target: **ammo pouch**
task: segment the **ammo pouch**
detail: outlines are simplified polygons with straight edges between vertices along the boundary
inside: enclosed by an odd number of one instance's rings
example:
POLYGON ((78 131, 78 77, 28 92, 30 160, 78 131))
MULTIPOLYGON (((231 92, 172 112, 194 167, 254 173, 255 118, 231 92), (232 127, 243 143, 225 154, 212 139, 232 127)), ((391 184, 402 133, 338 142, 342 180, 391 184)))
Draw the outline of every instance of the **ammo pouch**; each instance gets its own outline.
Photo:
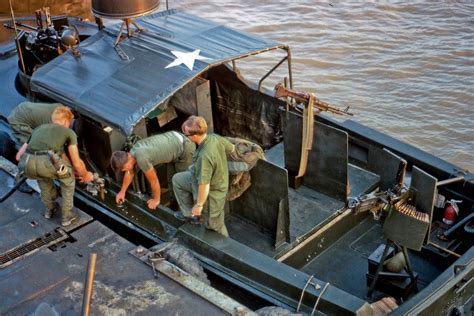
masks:
POLYGON ((53 151, 48 151, 48 155, 52 163, 56 170, 57 175, 60 179, 68 177, 70 175, 68 166, 65 164, 63 160, 59 154, 53 151))

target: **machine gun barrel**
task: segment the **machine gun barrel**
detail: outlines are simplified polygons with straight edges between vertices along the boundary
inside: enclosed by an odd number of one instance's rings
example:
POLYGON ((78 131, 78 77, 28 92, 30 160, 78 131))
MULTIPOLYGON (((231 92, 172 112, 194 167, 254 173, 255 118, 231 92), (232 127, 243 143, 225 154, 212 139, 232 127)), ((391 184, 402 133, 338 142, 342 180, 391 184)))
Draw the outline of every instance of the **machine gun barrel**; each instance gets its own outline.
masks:
MULTIPOLYGON (((275 87, 275 98, 285 97, 289 97, 294 98, 297 102, 301 103, 308 104, 311 96, 311 94, 307 92, 299 92, 289 89, 285 87, 281 84, 277 84, 275 87)), ((333 106, 314 97, 314 107, 320 111, 327 111, 335 114, 342 115, 348 115, 353 116, 353 113, 350 113, 349 110, 350 106, 348 106, 344 109, 339 108, 335 106, 333 106)))
MULTIPOLYGON (((32 31, 36 31, 38 30, 34 27, 24 24, 20 22, 16 21, 15 25, 19 27, 24 29, 25 30, 32 31)), ((12 23, 5 23, 2 25, 6 28, 14 30, 15 28, 12 23)))

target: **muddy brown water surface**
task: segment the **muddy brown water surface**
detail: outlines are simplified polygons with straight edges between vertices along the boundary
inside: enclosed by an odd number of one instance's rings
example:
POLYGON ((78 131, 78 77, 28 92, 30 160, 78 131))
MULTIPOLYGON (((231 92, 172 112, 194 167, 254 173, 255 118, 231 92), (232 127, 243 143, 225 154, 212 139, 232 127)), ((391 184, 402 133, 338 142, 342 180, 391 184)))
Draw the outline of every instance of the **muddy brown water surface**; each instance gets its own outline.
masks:
MULTIPOLYGON (((288 45, 292 48, 294 84, 295 89, 313 92, 322 100, 338 106, 350 105, 357 121, 402 140, 466 169, 474 172, 474 4, 445 2, 383 3, 351 3, 321 2, 305 0, 291 1, 270 0, 248 1, 214 0, 205 1, 183 0, 169 0, 169 7, 185 10, 231 27, 263 36, 288 45)), ((51 12, 56 15, 67 14, 92 18, 89 9, 90 1, 32 1, 14 1, 15 14, 20 17, 33 14, 35 9, 45 5, 51 7, 51 12)), ((238 63, 242 68, 243 75, 251 79, 258 79, 276 64, 276 59, 264 56, 254 61, 251 67, 238 63)), ((3 23, 9 14, 8 1, 0 1, 0 17, 3 23)), ((269 88, 286 73, 281 72, 268 80, 269 88)), ((12 35, 1 31, 0 40, 4 40, 12 35)), ((162 1, 161 9, 165 9, 166 1, 162 1)))

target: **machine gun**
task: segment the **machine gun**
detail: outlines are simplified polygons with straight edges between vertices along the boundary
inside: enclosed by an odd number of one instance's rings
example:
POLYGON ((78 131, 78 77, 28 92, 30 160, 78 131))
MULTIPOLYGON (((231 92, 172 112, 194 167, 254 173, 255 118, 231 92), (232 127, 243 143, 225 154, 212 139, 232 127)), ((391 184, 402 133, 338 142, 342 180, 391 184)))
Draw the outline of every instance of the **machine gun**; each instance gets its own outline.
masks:
POLYGON ((420 222, 429 223, 429 218, 428 214, 417 210, 412 200, 413 193, 411 190, 406 188, 405 186, 395 185, 394 188, 384 191, 374 191, 370 193, 353 198, 349 198, 347 202, 347 208, 351 209, 354 214, 370 211, 376 220, 380 219, 381 210, 390 211, 391 208, 409 218, 420 222))
POLYGON ((380 192, 376 191, 354 198, 348 200, 347 207, 357 214, 368 211, 371 212, 375 220, 380 220, 383 210, 386 216, 383 223, 383 231, 386 239, 408 248, 419 251, 422 247, 425 241, 425 237, 430 223, 430 214, 417 209, 414 199, 414 191, 403 186, 397 185, 394 188, 380 192))
POLYGON ((17 38, 16 38, 20 63, 22 72, 29 76, 38 68, 62 54, 69 48, 75 56, 79 57, 80 53, 77 47, 80 41, 78 30, 74 25, 70 26, 67 17, 58 17, 52 18, 48 6, 35 11, 36 17, 36 27, 21 23, 15 20, 12 12, 12 23, 6 23, 2 26, 9 29, 20 30, 22 31, 17 33, 17 38))
POLYGON ((347 204, 347 208, 352 210, 353 214, 357 214, 365 212, 371 212, 376 220, 380 219, 381 211, 392 205, 404 200, 408 200, 410 194, 407 188, 403 186, 396 185, 394 188, 384 191, 378 191, 378 189, 372 192, 356 197, 352 197, 348 199, 347 204))
POLYGON ((289 97, 294 98, 297 102, 305 104, 309 104, 311 96, 313 99, 313 106, 315 110, 321 111, 325 111, 340 115, 348 115, 353 116, 353 113, 350 113, 349 110, 350 106, 348 106, 344 109, 339 108, 331 105, 316 98, 313 94, 306 92, 297 92, 293 90, 289 89, 285 87, 280 83, 275 86, 275 98, 285 97, 289 97))

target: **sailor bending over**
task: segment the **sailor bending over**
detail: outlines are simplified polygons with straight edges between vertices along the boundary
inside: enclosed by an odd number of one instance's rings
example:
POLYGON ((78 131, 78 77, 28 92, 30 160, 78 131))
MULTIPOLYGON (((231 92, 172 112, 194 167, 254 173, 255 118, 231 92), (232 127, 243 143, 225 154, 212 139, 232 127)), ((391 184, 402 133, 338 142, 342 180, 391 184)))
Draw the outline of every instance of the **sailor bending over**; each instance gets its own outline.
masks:
MULTIPOLYGON (((47 124, 51 123, 51 116, 57 106, 63 105, 60 103, 43 103, 23 102, 18 104, 8 117, 8 121, 13 130, 15 137, 23 144, 27 142, 31 135, 33 130, 43 124, 47 124)), ((72 120, 70 128, 72 128, 74 120, 72 120)), ((17 160, 19 160, 19 156, 17 156, 17 160)))
POLYGON ((46 211, 43 216, 48 219, 53 216, 56 210, 56 205, 57 191, 53 181, 58 180, 60 184, 62 199, 62 226, 67 226, 79 219, 79 215, 73 212, 73 198, 75 186, 75 178, 74 173, 64 152, 66 147, 75 171, 82 182, 88 182, 93 181, 93 174, 87 170, 84 163, 80 158, 77 146, 77 137, 74 131, 69 128, 74 117, 70 109, 64 106, 57 106, 53 112, 51 118, 52 124, 44 124, 33 130, 32 134, 28 142, 21 147, 19 152, 20 160, 18 165, 20 170, 24 172, 27 177, 38 180, 38 184, 41 190, 41 198, 46 207, 46 211))
POLYGON ((172 176, 177 172, 185 171, 192 162, 192 157, 196 146, 183 135, 175 131, 171 131, 165 133, 152 136, 139 141, 132 148, 129 153, 122 151, 117 151, 112 154, 110 162, 111 167, 115 172, 120 171, 125 172, 120 192, 116 195, 116 203, 120 204, 124 201, 126 192, 134 177, 134 171, 136 164, 145 175, 150 185, 152 192, 152 198, 147 201, 147 204, 150 209, 155 209, 160 204, 161 196, 161 186, 157 175, 154 166, 161 164, 167 164, 168 181, 171 192, 171 199, 175 199, 172 191, 171 180, 172 176))

